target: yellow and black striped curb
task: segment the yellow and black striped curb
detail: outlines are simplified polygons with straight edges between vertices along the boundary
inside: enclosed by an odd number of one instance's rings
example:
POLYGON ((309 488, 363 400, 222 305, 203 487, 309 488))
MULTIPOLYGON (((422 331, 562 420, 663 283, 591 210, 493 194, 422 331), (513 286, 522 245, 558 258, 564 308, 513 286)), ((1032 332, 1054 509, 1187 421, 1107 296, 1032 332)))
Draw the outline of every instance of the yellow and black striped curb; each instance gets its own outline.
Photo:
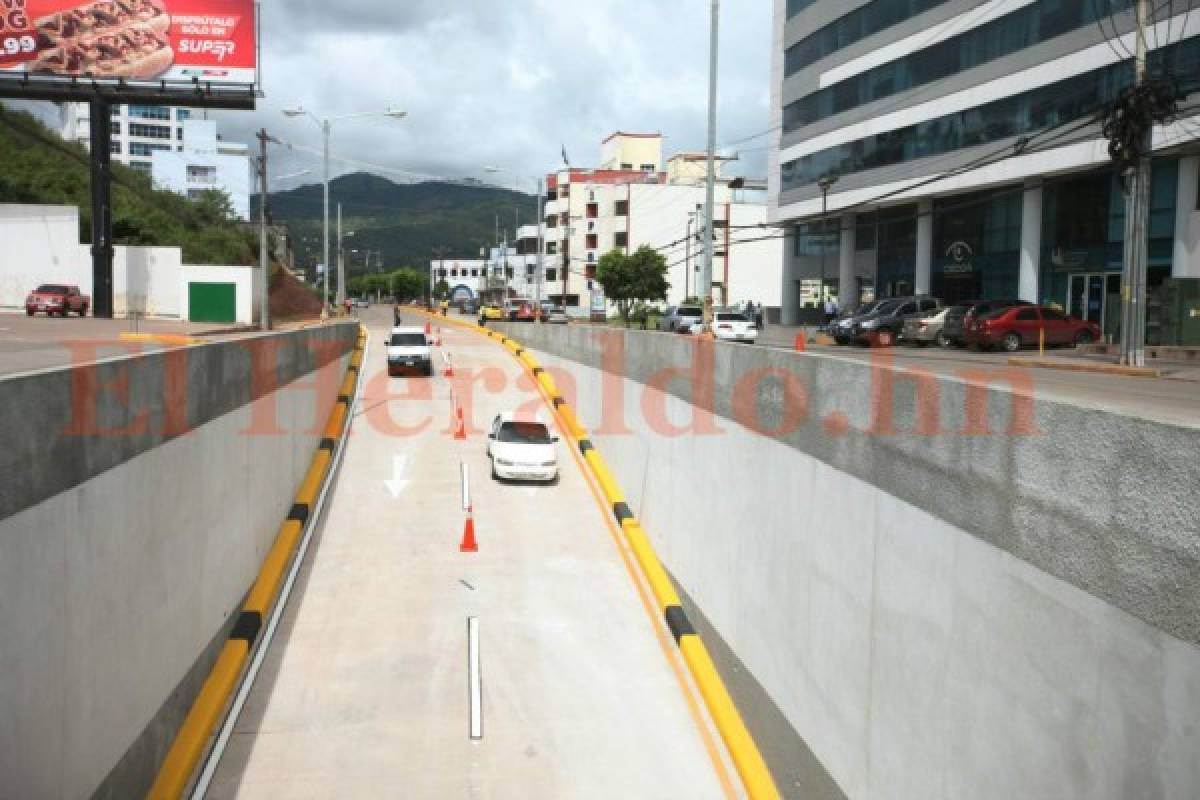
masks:
POLYGON ((502 344, 526 367, 545 391, 566 429, 573 438, 612 511, 663 615, 663 621, 675 640, 712 719, 726 746, 751 800, 773 800, 780 795, 760 750, 748 730, 703 642, 690 622, 672 582, 654 550, 646 533, 628 505, 621 489, 610 469, 594 445, 570 404, 565 401, 550 375, 521 344, 499 332, 468 323, 450 321, 459 326, 482 333, 502 344))
POLYGON ((338 395, 309 468, 295 496, 294 503, 262 565, 255 581, 244 600, 241 611, 214 665, 179 730, 147 796, 153 800, 173 800, 182 796, 235 689, 267 615, 276 599, 286 573, 329 471, 337 443, 350 417, 350 405, 355 395, 364 355, 366 331, 361 329, 338 395))

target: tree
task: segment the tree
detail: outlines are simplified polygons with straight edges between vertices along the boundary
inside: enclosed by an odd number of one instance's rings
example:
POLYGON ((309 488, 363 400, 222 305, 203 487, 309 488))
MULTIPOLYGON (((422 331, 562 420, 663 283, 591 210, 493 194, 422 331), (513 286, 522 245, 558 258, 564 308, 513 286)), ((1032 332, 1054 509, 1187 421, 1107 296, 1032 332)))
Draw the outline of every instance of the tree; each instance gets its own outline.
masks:
POLYGON ((389 277, 391 293, 400 301, 404 302, 425 296, 427 282, 427 276, 425 272, 411 268, 402 268, 392 273, 389 277))
POLYGON ((434 287, 433 292, 434 298, 439 301, 447 299, 450 292, 450 288, 448 283, 444 279, 440 279, 434 287))
POLYGON ((628 327, 631 313, 635 307, 653 302, 665 300, 670 285, 666 277, 667 267, 665 257, 648 246, 644 245, 629 256, 619 250, 613 250, 601 257, 597 265, 596 278, 603 288, 607 299, 616 303, 619 314, 624 324, 628 327))

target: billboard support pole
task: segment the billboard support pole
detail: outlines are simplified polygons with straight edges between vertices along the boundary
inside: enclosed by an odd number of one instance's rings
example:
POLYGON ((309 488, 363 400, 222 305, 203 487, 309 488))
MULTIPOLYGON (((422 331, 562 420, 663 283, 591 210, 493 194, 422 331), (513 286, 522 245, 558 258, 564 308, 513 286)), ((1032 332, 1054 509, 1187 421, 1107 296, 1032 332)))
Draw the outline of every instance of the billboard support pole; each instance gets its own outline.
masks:
POLYGON ((109 104, 105 99, 94 98, 90 101, 91 211, 91 246, 93 274, 92 307, 94 317, 111 319, 113 315, 113 261, 111 193, 111 113, 109 104))

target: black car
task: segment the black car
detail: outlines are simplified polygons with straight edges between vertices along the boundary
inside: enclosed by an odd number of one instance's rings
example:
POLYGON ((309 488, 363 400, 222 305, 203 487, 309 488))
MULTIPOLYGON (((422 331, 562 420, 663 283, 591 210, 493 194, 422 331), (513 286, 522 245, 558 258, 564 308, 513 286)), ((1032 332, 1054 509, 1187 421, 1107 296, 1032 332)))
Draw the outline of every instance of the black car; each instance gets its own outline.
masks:
POLYGON ((851 318, 851 324, 844 329, 839 326, 840 335, 835 335, 835 339, 841 343, 843 338, 849 338, 846 343, 855 342, 883 347, 890 347, 898 341, 904 326, 905 319, 911 315, 934 312, 943 306, 937 298, 926 296, 910 296, 886 299, 876 304, 869 312, 851 318))
POLYGON ((972 319, 977 318, 995 311, 1022 305, 1031 305, 1026 301, 1011 298, 992 300, 976 300, 957 303, 949 309, 937 342, 943 347, 959 347, 966 346, 965 334, 967 323, 972 319))

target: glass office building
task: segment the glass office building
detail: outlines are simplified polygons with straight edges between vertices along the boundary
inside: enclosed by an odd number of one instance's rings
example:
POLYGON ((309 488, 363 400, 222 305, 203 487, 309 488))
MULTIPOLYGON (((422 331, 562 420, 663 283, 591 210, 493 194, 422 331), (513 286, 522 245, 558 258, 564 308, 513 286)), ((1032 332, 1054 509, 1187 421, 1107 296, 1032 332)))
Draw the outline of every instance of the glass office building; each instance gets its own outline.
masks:
MULTIPOLYGON (((775 223, 794 233, 798 246, 786 249, 783 320, 805 322, 805 307, 833 294, 843 307, 879 296, 933 294, 949 301, 986 297, 1013 297, 1055 304, 1099 322, 1108 334, 1117 330, 1124 233, 1124 183, 1110 161, 1097 118, 1134 80, 1129 44, 1135 27, 1130 0, 1056 0, 984 5, 928 0, 872 0, 851 2, 776 0, 775 58, 772 83, 775 136, 770 180, 775 223), (822 230, 820 253, 798 244, 822 230)), ((1200 162, 1200 23, 1200 1, 1158 8, 1148 36, 1150 75, 1178 88, 1184 110, 1179 122, 1156 130, 1150 225, 1150 287, 1173 278, 1200 278, 1200 219, 1197 215, 1200 162)))

